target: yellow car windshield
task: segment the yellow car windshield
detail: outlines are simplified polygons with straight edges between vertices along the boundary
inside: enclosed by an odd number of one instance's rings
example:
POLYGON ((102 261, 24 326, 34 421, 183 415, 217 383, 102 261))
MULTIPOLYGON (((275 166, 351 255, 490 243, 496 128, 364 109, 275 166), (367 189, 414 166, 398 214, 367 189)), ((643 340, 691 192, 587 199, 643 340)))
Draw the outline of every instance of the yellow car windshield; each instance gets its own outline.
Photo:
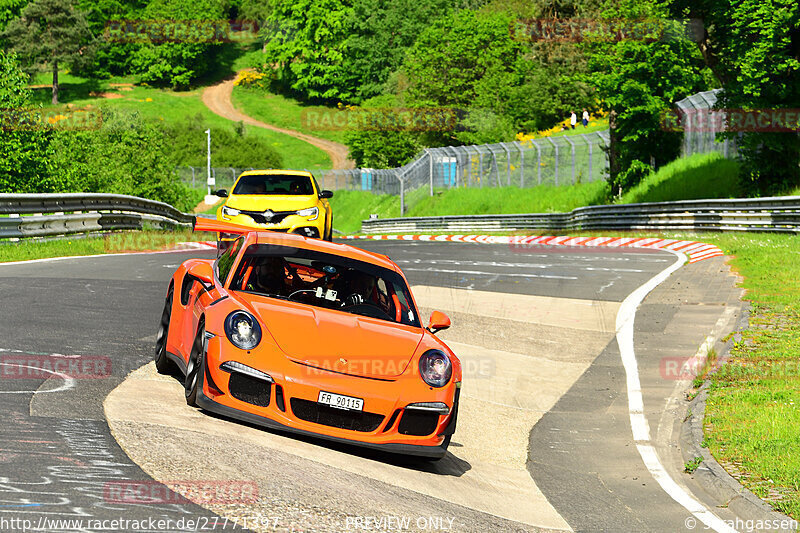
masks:
POLYGON ((251 174, 242 176, 238 181, 232 193, 235 195, 313 195, 314 191, 311 179, 307 176, 272 174, 251 174))

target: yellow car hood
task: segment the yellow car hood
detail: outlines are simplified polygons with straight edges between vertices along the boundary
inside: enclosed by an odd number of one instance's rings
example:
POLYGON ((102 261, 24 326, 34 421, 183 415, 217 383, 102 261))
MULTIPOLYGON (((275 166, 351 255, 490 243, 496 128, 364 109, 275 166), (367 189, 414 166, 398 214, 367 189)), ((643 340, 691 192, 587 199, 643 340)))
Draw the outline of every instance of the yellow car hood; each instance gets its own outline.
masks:
POLYGON ((275 211, 294 211, 315 206, 317 203, 315 195, 233 195, 228 198, 226 205, 231 208, 248 211, 257 211, 262 212, 268 209, 275 211))

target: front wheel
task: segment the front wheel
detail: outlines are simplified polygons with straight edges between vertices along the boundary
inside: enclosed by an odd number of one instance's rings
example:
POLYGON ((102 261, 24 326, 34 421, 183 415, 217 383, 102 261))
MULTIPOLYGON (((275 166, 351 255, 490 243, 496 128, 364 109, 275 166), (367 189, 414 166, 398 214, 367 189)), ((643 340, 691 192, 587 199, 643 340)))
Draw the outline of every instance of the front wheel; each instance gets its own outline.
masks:
POLYGON ((324 235, 323 239, 330 242, 332 241, 333 231, 333 215, 331 215, 330 219, 330 223, 328 228, 324 235))
POLYGON ((185 379, 185 396, 187 404, 193 407, 197 406, 196 400, 201 381, 200 381, 204 368, 205 346, 205 332, 204 323, 201 322, 193 345, 187 367, 185 379))
POLYGON ((174 286, 170 285, 168 293, 162 313, 156 340, 155 355, 155 364, 157 371, 161 374, 169 374, 173 367, 172 362, 168 359, 166 347, 169 330, 173 300, 174 290, 174 286))

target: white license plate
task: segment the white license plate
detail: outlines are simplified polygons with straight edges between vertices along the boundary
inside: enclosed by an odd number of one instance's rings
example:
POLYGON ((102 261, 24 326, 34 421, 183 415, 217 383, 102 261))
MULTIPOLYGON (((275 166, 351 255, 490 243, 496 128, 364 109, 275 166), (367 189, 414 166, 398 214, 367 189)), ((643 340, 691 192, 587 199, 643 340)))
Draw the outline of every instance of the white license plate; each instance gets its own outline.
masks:
POLYGON ((327 405, 341 409, 362 411, 363 409, 364 400, 363 399, 351 397, 323 391, 320 391, 318 398, 318 403, 327 405))

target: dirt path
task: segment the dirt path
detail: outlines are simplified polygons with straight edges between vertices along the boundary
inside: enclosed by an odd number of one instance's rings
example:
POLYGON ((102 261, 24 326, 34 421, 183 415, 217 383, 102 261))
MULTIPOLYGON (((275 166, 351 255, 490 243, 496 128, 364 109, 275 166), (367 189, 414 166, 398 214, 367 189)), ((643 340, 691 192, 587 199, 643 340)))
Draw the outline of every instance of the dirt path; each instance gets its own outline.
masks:
POLYGON ((343 169, 354 168, 354 162, 348 158, 348 147, 336 142, 318 138, 293 130, 282 128, 259 121, 246 115, 235 108, 231 100, 234 80, 230 79, 205 89, 202 94, 202 101, 212 112, 224 118, 234 121, 241 121, 247 124, 285 134, 297 138, 321 149, 328 154, 332 162, 332 169, 343 169))

